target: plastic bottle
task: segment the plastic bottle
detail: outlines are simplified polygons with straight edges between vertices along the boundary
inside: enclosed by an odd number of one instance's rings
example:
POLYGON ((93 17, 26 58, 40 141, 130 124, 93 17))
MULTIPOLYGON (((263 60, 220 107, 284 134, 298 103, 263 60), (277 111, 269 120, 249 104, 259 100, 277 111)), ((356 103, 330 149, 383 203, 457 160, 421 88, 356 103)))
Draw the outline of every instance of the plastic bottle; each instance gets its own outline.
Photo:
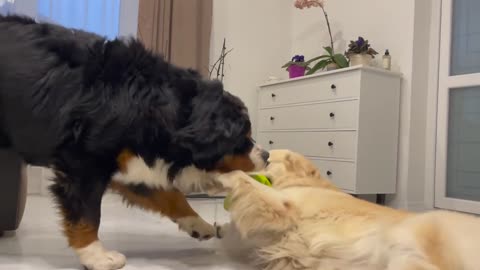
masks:
POLYGON ((382 64, 383 68, 387 70, 391 70, 391 56, 388 49, 385 52, 385 53, 382 58, 382 64))

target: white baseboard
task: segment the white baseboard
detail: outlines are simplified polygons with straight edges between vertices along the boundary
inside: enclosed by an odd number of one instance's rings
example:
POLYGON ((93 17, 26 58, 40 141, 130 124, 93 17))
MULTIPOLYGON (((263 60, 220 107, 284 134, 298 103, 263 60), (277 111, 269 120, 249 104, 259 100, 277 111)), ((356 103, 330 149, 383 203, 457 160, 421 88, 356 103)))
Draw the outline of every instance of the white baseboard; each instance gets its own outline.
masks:
POLYGON ((27 166, 26 171, 27 169, 27 194, 32 195, 37 195, 41 193, 42 173, 42 168, 33 166, 27 166))
POLYGON ((52 181, 51 181, 54 176, 53 171, 47 168, 42 168, 42 177, 40 194, 46 196, 50 194, 49 189, 48 189, 52 181))
POLYGON ((408 211, 417 212, 423 212, 428 211, 433 209, 427 209, 425 202, 421 201, 419 202, 413 202, 407 203, 407 209, 408 211))

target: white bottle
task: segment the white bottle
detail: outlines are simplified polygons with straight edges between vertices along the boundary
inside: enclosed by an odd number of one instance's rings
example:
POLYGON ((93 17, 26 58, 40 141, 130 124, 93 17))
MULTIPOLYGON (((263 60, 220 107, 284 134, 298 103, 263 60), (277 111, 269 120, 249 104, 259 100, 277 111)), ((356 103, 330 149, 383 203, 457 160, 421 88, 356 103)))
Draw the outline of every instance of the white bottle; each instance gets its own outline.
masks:
POLYGON ((388 49, 385 52, 385 53, 382 58, 382 65, 384 69, 389 70, 391 69, 391 57, 389 52, 388 49))

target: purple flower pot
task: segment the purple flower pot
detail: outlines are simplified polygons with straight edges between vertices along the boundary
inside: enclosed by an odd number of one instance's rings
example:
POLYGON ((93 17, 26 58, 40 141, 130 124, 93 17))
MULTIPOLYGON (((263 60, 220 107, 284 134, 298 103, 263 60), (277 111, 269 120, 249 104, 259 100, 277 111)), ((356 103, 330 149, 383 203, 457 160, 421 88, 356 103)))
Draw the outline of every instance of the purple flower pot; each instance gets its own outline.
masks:
POLYGON ((289 78, 293 78, 300 77, 305 75, 305 67, 303 67, 296 65, 292 65, 288 67, 289 77, 289 78))

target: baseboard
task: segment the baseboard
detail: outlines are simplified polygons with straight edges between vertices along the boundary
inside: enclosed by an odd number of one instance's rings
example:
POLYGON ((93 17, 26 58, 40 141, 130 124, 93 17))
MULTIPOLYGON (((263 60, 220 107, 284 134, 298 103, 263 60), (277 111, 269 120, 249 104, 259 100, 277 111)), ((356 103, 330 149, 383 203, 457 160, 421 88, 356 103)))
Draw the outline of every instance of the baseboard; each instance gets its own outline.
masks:
POLYGON ((407 203, 407 210, 413 212, 423 212, 428 211, 433 209, 428 209, 425 204, 425 202, 421 201, 419 202, 411 202, 407 203))
POLYGON ((28 166, 26 167, 27 173, 27 194, 30 195, 37 195, 41 194, 42 173, 42 167, 28 166))

